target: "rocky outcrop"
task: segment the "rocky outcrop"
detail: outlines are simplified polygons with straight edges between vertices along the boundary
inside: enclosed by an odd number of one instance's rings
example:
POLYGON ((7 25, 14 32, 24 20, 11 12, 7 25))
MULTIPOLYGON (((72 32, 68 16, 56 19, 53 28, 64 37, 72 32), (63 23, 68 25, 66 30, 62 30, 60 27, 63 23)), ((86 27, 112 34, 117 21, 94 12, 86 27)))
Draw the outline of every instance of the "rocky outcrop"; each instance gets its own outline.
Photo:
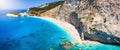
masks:
POLYGON ((12 13, 7 13, 6 16, 15 17, 16 17, 20 16, 20 13, 18 12, 10 12, 12 13))
MULTIPOLYGON (((80 36, 81 34, 82 39, 89 40, 99 41, 100 42, 105 43, 120 44, 120 26, 119 28, 120 24, 120 0, 65 0, 64 4, 63 4, 59 7, 56 9, 55 7, 54 11, 51 12, 55 12, 52 16, 57 19, 68 22, 76 27, 76 28, 79 32, 80 36)), ((49 13, 47 14, 52 14, 48 12, 44 13, 40 13, 39 15, 49 13)), ((30 9, 29 12, 31 12, 30 9)))
POLYGON ((120 24, 120 0, 66 0, 63 6, 57 11, 58 13, 56 14, 56 18, 61 20, 66 21, 74 25, 79 31, 79 32, 81 35, 81 37, 83 33, 84 34, 83 38, 85 35, 85 39, 93 40, 105 43, 109 43, 120 44, 120 26, 119 28, 120 24))
POLYGON ((7 13, 6 16, 11 17, 23 17, 28 15, 26 13, 14 12, 9 12, 11 13, 7 13))
POLYGON ((50 17, 54 18, 57 10, 58 10, 60 6, 58 6, 54 8, 45 12, 38 15, 38 16, 43 17, 43 16, 50 17))
POLYGON ((42 5, 39 7, 33 7, 28 9, 27 14, 34 16, 38 16, 42 17, 43 16, 50 17, 54 18, 57 10, 63 5, 64 1, 59 1, 57 2, 49 3, 42 5))

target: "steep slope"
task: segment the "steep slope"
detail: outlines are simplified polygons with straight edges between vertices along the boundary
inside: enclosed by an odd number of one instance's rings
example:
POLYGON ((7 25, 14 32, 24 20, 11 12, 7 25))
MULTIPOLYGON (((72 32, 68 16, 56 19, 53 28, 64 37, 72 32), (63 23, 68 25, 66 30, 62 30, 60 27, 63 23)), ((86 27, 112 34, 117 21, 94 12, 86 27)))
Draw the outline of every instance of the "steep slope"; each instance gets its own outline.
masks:
POLYGON ((28 9, 27 14, 34 16, 42 16, 40 17, 44 16, 51 17, 55 17, 54 14, 56 14, 56 10, 58 10, 59 9, 62 4, 63 6, 64 1, 59 1, 57 2, 49 3, 42 5, 39 7, 35 7, 29 8, 29 11, 28 9))
POLYGON ((64 3, 65 4, 59 4, 59 7, 58 5, 55 7, 51 9, 47 10, 47 12, 42 13, 38 13, 39 11, 43 11, 44 10, 40 10, 38 11, 37 9, 37 13, 36 11, 32 11, 34 9, 29 10, 28 13, 29 14, 33 14, 39 16, 42 14, 45 14, 41 16, 46 16, 46 14, 51 14, 50 17, 52 17, 62 21, 65 21, 75 26, 84 41, 84 37, 86 41, 87 40, 91 40, 98 41, 104 43, 120 44, 120 26, 119 28, 120 24, 120 0, 65 0, 64 3), (50 13, 53 12, 55 13, 50 13), (32 12, 36 12, 34 13, 32 12), (55 11, 52 11, 53 10, 55 11))
POLYGON ((57 19, 63 20, 68 22, 74 25, 79 31, 79 32, 83 38, 82 34, 85 35, 85 39, 88 39, 97 41, 105 43, 107 43, 120 44, 120 0, 66 0, 64 4, 57 12, 58 12, 56 16, 57 19))

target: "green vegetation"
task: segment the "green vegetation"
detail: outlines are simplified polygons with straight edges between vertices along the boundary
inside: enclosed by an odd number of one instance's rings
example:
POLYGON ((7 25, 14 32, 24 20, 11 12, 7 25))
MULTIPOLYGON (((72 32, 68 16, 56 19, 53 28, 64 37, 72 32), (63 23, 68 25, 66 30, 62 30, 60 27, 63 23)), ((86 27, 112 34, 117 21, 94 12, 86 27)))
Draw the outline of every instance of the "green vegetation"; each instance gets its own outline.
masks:
POLYGON ((57 2, 49 3, 48 6, 46 6, 42 8, 34 7, 29 9, 30 13, 35 14, 37 13, 35 12, 39 13, 43 13, 51 9, 63 4, 65 2, 63 1, 59 1, 57 2))
POLYGON ((19 15, 21 13, 19 12, 10 12, 10 14, 19 15))

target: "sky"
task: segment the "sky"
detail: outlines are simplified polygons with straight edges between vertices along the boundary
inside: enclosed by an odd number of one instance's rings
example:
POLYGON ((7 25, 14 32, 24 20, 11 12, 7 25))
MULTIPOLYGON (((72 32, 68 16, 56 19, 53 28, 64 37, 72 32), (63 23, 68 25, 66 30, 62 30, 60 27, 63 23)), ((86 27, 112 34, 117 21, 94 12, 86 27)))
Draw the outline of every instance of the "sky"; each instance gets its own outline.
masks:
POLYGON ((58 1, 60 0, 0 0, 0 9, 27 9, 31 7, 34 7, 39 6, 46 3, 58 1))

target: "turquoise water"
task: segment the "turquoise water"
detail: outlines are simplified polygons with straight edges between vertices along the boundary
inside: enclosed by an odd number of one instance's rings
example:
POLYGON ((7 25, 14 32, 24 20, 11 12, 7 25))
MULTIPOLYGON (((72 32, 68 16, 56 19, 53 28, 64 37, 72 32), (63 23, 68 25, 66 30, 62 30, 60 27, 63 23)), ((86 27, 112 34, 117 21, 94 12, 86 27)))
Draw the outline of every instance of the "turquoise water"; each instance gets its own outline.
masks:
POLYGON ((76 49, 81 48, 83 50, 120 50, 120 46, 115 45, 103 44, 93 44, 87 43, 89 44, 82 44, 76 45, 70 50, 78 50, 76 49))
POLYGON ((0 34, 1 32, 0 38, 1 38, 0 42, 3 44, 0 44, 1 45, 1 49, 0 50, 2 49, 3 50, 49 50, 51 48, 55 48, 53 47, 59 46, 60 42, 62 41, 61 37, 64 36, 65 39, 66 37, 66 41, 70 40, 69 36, 66 34, 66 32, 54 24, 48 21, 43 20, 38 18, 26 17, 22 18, 16 18, 10 19, 9 23, 8 21, 3 24, 1 24, 0 29, 0 34))
POLYGON ((81 48, 83 50, 120 50, 120 46, 115 45, 99 44, 74 44, 73 41, 69 35, 61 28, 53 23, 50 22, 39 18, 35 18, 30 16, 25 17, 15 18, 6 17, 4 13, 2 12, 0 15, 0 50, 65 50, 63 46, 65 45, 61 45, 61 42, 66 42, 66 43, 70 42, 71 43, 72 41, 72 46, 67 50, 78 50, 78 48, 81 48))

